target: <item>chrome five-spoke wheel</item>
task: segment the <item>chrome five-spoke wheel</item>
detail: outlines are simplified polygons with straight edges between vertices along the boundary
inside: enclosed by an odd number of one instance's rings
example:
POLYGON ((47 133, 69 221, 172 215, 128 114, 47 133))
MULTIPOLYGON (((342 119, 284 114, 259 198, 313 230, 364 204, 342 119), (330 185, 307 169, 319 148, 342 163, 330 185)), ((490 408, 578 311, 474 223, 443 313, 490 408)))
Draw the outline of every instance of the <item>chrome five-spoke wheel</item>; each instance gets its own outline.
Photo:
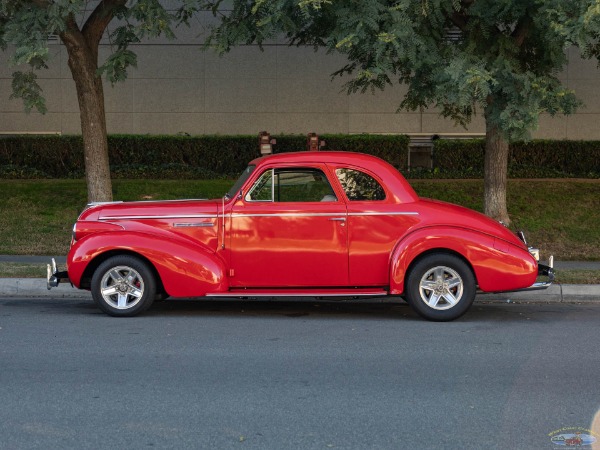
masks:
POLYGON ((147 263, 136 257, 128 255, 118 255, 105 260, 96 270, 92 278, 92 296, 97 305, 105 312, 114 316, 134 316, 146 310, 152 303, 156 295, 156 282, 154 274, 147 263))
POLYGON ((122 310, 132 308, 141 301, 144 291, 144 283, 142 278, 136 270, 127 266, 117 266, 108 272, 102 277, 100 289, 104 300, 113 307, 122 310))
POLYGON ((476 292, 476 281, 471 269, 465 261, 456 255, 441 252, 426 255, 420 258, 410 269, 405 282, 405 293, 407 301, 419 315, 433 321, 446 321, 455 319, 463 315, 469 308, 474 300, 476 292))
POLYGON ((423 302, 430 307, 436 310, 446 310, 455 306, 461 299, 463 292, 463 281, 459 274, 451 268, 444 266, 439 266, 431 269, 424 274, 419 284, 420 293, 420 297, 423 302))

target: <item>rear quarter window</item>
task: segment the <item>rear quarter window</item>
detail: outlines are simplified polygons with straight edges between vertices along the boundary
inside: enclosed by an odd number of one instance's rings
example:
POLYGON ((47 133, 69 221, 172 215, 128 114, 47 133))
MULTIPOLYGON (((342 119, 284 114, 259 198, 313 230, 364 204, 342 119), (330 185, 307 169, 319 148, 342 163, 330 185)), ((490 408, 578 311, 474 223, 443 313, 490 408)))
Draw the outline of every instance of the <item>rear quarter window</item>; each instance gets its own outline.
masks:
POLYGON ((336 169, 336 175, 349 201, 381 201, 386 199, 385 191, 379 182, 369 175, 359 170, 343 168, 336 169))

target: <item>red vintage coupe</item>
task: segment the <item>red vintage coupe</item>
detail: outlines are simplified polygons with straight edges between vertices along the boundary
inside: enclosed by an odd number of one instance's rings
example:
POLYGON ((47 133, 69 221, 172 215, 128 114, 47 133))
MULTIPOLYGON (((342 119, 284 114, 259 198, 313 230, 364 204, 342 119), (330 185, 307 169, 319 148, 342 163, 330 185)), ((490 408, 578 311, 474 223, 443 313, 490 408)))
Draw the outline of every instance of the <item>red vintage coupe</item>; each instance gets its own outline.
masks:
POLYGON ((437 321, 452 320, 464 314, 472 304, 477 292, 496 292, 547 288, 553 281, 552 267, 538 264, 539 252, 527 246, 523 233, 515 235, 501 224, 481 214, 459 206, 419 197, 399 172, 383 160, 364 154, 345 152, 302 152, 272 155, 253 160, 228 193, 219 200, 200 200, 117 202, 89 205, 75 222, 66 271, 58 272, 54 263, 48 270, 48 288, 68 279, 75 287, 90 290, 98 307, 112 316, 134 316, 148 309, 156 298, 223 297, 237 298, 276 297, 348 297, 352 298, 388 296, 392 299, 403 297, 420 316, 437 321), (536 278, 543 275, 548 278, 536 283, 536 278))

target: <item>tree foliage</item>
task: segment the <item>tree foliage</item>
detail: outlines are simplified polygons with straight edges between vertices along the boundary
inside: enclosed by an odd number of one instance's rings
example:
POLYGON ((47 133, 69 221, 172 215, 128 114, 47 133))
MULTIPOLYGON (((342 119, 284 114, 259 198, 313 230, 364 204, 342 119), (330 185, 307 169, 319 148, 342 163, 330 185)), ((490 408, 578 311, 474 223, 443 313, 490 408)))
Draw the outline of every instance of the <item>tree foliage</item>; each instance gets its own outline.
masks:
MULTIPOLYGON (((168 12, 159 0, 102 0, 91 10, 89 0, 0 0, 0 49, 5 50, 11 45, 12 54, 9 60, 10 65, 28 67, 27 71, 15 71, 13 75, 13 98, 23 99, 26 110, 35 109, 43 113, 47 110, 35 72, 48 67, 48 62, 51 57, 48 46, 48 37, 52 35, 60 36, 74 26, 83 33, 101 20, 107 24, 114 18, 118 20, 117 24, 109 35, 111 54, 98 68, 99 74, 103 74, 112 83, 125 80, 127 76, 127 68, 137 66, 137 55, 130 49, 130 45, 138 43, 145 39, 163 35, 169 38, 174 38, 173 27, 187 22, 198 9, 197 1, 184 0, 178 2, 178 10, 168 12)), ((103 27, 96 38, 98 42, 105 31, 103 27)))
POLYGON ((588 58, 600 54, 599 0, 245 0, 233 0, 230 11, 221 13, 222 0, 207 0, 204 4, 221 16, 221 22, 214 26, 206 45, 224 54, 234 45, 254 43, 261 45, 284 34, 290 44, 317 46, 346 55, 348 63, 332 75, 347 76, 347 91, 351 93, 384 88, 398 83, 408 85, 408 90, 398 109, 411 111, 433 107, 444 117, 466 127, 475 113, 483 115, 486 125, 484 212, 494 218, 509 223, 506 201, 508 142, 529 138, 530 132, 537 127, 540 114, 572 114, 581 103, 572 90, 563 85, 558 75, 567 62, 567 47, 577 44, 588 58))
MULTIPOLYGON (((361 0, 352 1, 334 0, 234 0, 231 12, 222 14, 220 23, 214 27, 207 45, 222 53, 239 44, 257 43, 261 45, 283 33, 291 44, 324 47, 330 52, 339 52, 347 55, 348 63, 333 75, 350 75, 346 87, 350 93, 384 88, 397 83, 406 84, 410 89, 398 109, 414 110, 435 106, 443 116, 463 125, 468 124, 475 113, 485 113, 488 122, 498 127, 505 138, 511 141, 526 138, 537 125, 540 114, 572 113, 580 103, 573 92, 562 84, 557 75, 566 63, 566 48, 572 44, 580 45, 585 56, 600 53, 598 19, 600 7, 595 0, 572 1, 568 0, 361 0)), ((215 11, 219 10, 221 0, 206 3, 215 11)))
POLYGON ((47 112, 42 90, 38 83, 36 72, 47 67, 50 56, 48 41, 50 35, 57 35, 65 46, 68 56, 68 64, 75 83, 80 112, 89 201, 108 201, 112 199, 102 77, 103 74, 112 84, 126 79, 128 69, 137 65, 136 55, 130 48, 131 44, 162 35, 173 39, 172 26, 187 22, 198 9, 195 0, 181 0, 169 4, 179 6, 175 11, 169 10, 158 0, 28 0, 0 0, 0 49, 12 49, 9 63, 14 66, 25 66, 27 70, 18 70, 13 73, 13 92, 10 98, 22 98, 26 112, 36 109, 42 113, 47 112), (116 23, 114 29, 109 34, 111 53, 105 61, 99 62, 99 44, 114 18, 116 23))

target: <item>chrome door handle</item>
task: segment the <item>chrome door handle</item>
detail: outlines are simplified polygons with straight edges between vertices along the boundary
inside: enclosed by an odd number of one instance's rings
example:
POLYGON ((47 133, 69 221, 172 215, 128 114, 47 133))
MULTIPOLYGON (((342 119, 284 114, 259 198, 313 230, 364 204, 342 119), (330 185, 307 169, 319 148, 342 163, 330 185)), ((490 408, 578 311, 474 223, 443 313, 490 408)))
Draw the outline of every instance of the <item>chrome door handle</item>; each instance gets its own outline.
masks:
POLYGON ((345 222, 346 220, 346 218, 331 218, 328 220, 332 221, 336 221, 345 222))

